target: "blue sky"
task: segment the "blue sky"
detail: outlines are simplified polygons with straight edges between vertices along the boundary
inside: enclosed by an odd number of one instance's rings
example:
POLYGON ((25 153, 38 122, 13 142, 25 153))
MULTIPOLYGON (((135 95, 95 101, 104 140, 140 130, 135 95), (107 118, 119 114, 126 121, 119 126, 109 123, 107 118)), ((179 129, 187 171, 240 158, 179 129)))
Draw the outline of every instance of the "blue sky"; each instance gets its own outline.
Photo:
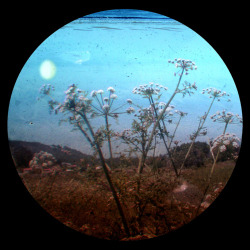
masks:
MULTIPOLYGON (((223 109, 242 115, 240 101, 235 83, 226 65, 217 53, 205 40, 192 30, 177 21, 170 19, 155 22, 149 19, 139 20, 131 19, 125 21, 108 19, 95 20, 94 17, 90 20, 80 19, 70 23, 58 30, 45 40, 34 52, 27 61, 19 75, 12 93, 9 110, 8 121, 8 133, 10 139, 34 141, 50 144, 60 144, 69 146, 91 154, 91 150, 87 145, 82 136, 77 132, 71 132, 71 127, 66 123, 58 127, 58 116, 49 115, 47 101, 43 100, 37 101, 39 89, 42 84, 51 84, 55 86, 54 97, 60 101, 64 101, 64 92, 70 84, 75 83, 83 90, 88 91, 101 89, 105 90, 110 86, 114 87, 118 96, 117 104, 122 103, 128 98, 139 104, 145 102, 138 96, 132 94, 132 89, 137 86, 151 82, 162 84, 169 89, 161 100, 167 102, 175 87, 178 79, 173 75, 177 70, 173 65, 168 63, 168 59, 181 58, 193 60, 198 67, 197 71, 193 71, 182 79, 192 83, 196 82, 198 89, 193 96, 184 98, 177 96, 171 104, 177 109, 189 113, 178 130, 178 138, 184 142, 198 125, 198 117, 207 110, 211 100, 200 93, 203 88, 214 87, 230 93, 232 102, 225 102, 215 103, 211 111, 211 115, 217 111, 223 109), (56 75, 51 79, 44 79, 41 75, 39 69, 44 60, 51 60, 56 65, 56 75)), ((212 123, 208 120, 209 131, 208 136, 215 137, 222 132, 222 125, 212 123)), ((131 117, 127 117, 118 124, 112 121, 112 129, 119 130, 130 127, 131 117)), ((242 131, 241 125, 231 125, 227 131, 236 133, 240 138, 242 131)), ((135 15, 145 17, 154 17, 158 15, 136 10, 135 15)), ((133 11, 112 12, 111 15, 133 16, 133 11)), ((93 122, 99 125, 102 121, 97 120, 93 122)), ((100 13, 105 16, 105 12, 100 13)))

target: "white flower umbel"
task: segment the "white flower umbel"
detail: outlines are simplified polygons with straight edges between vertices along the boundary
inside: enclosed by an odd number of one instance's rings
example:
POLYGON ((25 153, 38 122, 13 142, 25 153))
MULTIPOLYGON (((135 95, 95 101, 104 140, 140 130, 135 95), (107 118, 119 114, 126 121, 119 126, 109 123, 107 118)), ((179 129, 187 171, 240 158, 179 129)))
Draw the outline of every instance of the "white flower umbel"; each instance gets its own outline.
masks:
POLYGON ((211 143, 210 141, 211 148, 210 150, 213 155, 213 151, 218 147, 220 148, 220 152, 222 152, 221 150, 221 146, 224 150, 225 151, 229 145, 231 145, 236 148, 238 148, 240 143, 240 139, 233 133, 227 133, 217 136, 211 143))
MULTIPOLYGON (((119 97, 115 94, 114 95, 115 90, 112 86, 107 88, 108 96, 103 96, 104 92, 102 89, 95 91, 95 90, 91 92, 92 102, 90 103, 91 107, 93 110, 93 112, 90 117, 92 118, 99 117, 103 117, 105 122, 105 126, 106 136, 108 143, 109 152, 110 156, 110 161, 111 167, 113 163, 112 142, 111 140, 113 131, 111 129, 111 125, 109 121, 109 118, 117 119, 119 116, 119 114, 126 113, 128 112, 125 111, 117 112, 124 106, 132 103, 131 99, 130 102, 126 102, 123 104, 117 107, 115 107, 116 103, 116 99, 119 97)), ((128 113, 134 112, 131 109, 128 113)))
MULTIPOLYGON (((218 159, 219 154, 224 152, 228 149, 226 148, 231 144, 234 148, 238 148, 239 146, 240 140, 235 134, 231 133, 232 134, 226 133, 225 132, 225 128, 223 133, 217 137, 212 141, 209 142, 210 147, 210 151, 212 155, 213 159, 213 164, 210 171, 204 193, 203 192, 203 197, 196 211, 196 215, 198 215, 199 210, 201 206, 201 205, 205 198, 210 185, 215 167, 216 163, 218 159), (217 149, 217 153, 215 157, 214 155, 214 150, 217 149), (228 141, 230 141, 230 143, 229 145, 228 141)), ((237 152, 236 155, 234 153, 232 156, 237 159, 237 152)))
POLYGON ((100 89, 101 90, 96 91, 97 94, 103 94, 104 92, 104 91, 100 89))
POLYGON ((91 91, 90 95, 91 97, 95 97, 97 93, 97 92, 98 91, 95 90, 91 91))
MULTIPOLYGON (((165 111, 166 112, 170 114, 170 110, 171 112, 174 108, 174 106, 173 105, 169 105, 165 111)), ((173 113, 172 112, 172 114, 173 114, 173 113)))
MULTIPOLYGON (((176 69, 177 68, 180 68, 184 70, 186 72, 183 74, 187 75, 189 74, 188 70, 197 70, 197 67, 194 62, 190 60, 184 59, 178 58, 180 59, 168 60, 169 63, 175 64, 176 69)), ((179 71, 177 72, 176 73, 175 71, 174 76, 176 76, 178 72, 179 74, 180 75, 179 71)))
POLYGON ((139 85, 139 87, 135 87, 131 93, 138 94, 145 96, 149 98, 151 98, 152 95, 160 95, 161 90, 168 90, 168 88, 163 86, 163 85, 156 84, 152 83, 148 83, 150 84, 139 85))
POLYGON ((136 110, 132 107, 128 107, 130 108, 127 108, 126 112, 129 114, 136 112, 134 111, 136 110))
MULTIPOLYGON (((85 91, 81 91, 77 90, 75 85, 71 85, 65 93, 66 93, 65 103, 61 104, 50 97, 49 104, 49 108, 54 110, 55 106, 57 111, 59 104, 62 110, 68 118, 63 121, 68 121, 74 128, 79 130, 83 135, 90 145, 95 151, 98 155, 108 183, 119 212, 123 226, 128 237, 130 237, 130 234, 126 218, 123 211, 119 196, 113 183, 111 177, 109 173, 109 168, 103 155, 102 147, 102 143, 105 138, 104 133, 108 136, 109 147, 111 150, 110 138, 110 134, 109 125, 107 120, 105 129, 99 128, 96 132, 93 128, 89 119, 93 117, 97 113, 94 113, 92 109, 93 105, 90 103, 93 101, 86 98, 87 94, 85 91), (82 94, 79 96, 80 92, 82 94)), ((43 162, 41 167, 47 167, 53 165, 53 158, 49 156, 50 160, 48 162, 43 162)), ((41 94, 45 94, 48 95, 49 89, 44 85, 40 90, 41 94)), ((102 108, 105 110, 109 109, 109 105, 107 104, 97 108, 102 113, 102 108)), ((48 153, 43 153, 40 157, 42 162, 48 157, 48 153)), ((37 156, 31 163, 33 164, 38 163, 39 158, 37 156)), ((96 92, 92 92, 92 97, 97 100, 96 92)), ((103 91, 99 89, 98 94, 102 95, 103 91)), ((103 103, 103 99, 98 103, 103 103)), ((107 118, 107 112, 104 117, 107 118)), ((112 155, 110 150, 111 158, 112 160, 112 155)))
POLYGON ((114 93, 115 91, 116 90, 112 87, 108 87, 107 91, 111 91, 109 92, 114 93))
POLYGON ((132 100, 131 99, 127 99, 127 103, 132 104, 132 100))
MULTIPOLYGON (((203 89, 201 93, 201 94, 205 94, 205 93, 209 95, 209 98, 213 98, 218 100, 216 101, 220 101, 222 97, 227 97, 231 96, 224 91, 222 93, 222 91, 215 88, 210 87, 210 88, 203 89)), ((227 99, 227 101, 232 101, 229 99, 227 99)))
POLYGON ((117 97, 117 95, 116 94, 112 94, 111 96, 110 94, 110 99, 116 99, 117 97))
POLYGON ((165 107, 166 103, 164 102, 159 102, 158 107, 165 107))
POLYGON ((226 151, 226 147, 227 146, 223 145, 219 147, 219 151, 221 152, 225 152, 226 151))
MULTIPOLYGON (((209 98, 212 98, 212 100, 208 109, 202 117, 201 115, 199 122, 197 130, 190 136, 190 138, 192 141, 187 152, 183 162, 180 168, 179 169, 179 176, 181 172, 181 171, 184 166, 184 164, 191 151, 191 147, 192 148, 197 137, 197 136, 202 135, 206 135, 207 133, 206 128, 204 131, 204 125, 208 115, 215 100, 221 100, 219 99, 226 96, 230 96, 225 92, 220 91, 222 90, 218 90, 215 88, 206 88, 208 89, 203 89, 202 94, 206 94, 205 93, 209 94, 209 98)), ((227 125, 226 124, 224 131, 226 131, 227 127, 227 125)))
POLYGON ((166 112, 165 112, 176 95, 180 93, 185 94, 190 94, 192 90, 197 88, 195 84, 191 85, 185 84, 183 90, 180 89, 181 80, 182 80, 184 73, 190 69, 195 67, 195 63, 190 60, 180 59, 176 59, 173 61, 169 60, 169 63, 176 63, 178 68, 180 67, 179 74, 179 78, 174 91, 166 103, 165 107, 158 107, 158 115, 157 112, 157 108, 155 105, 155 100, 157 103, 162 96, 161 90, 167 90, 167 88, 163 86, 158 84, 154 86, 154 84, 150 83, 149 86, 139 86, 139 88, 133 90, 133 93, 143 95, 144 98, 148 98, 150 105, 153 105, 153 118, 154 120, 153 127, 145 147, 145 154, 141 155, 138 167, 138 173, 141 174, 143 169, 144 164, 148 153, 152 143, 155 136, 155 130, 159 129, 161 137, 166 148, 167 152, 170 157, 171 162, 177 176, 178 176, 177 169, 173 160, 171 156, 171 153, 169 149, 166 141, 163 135, 166 135, 168 141, 168 132, 164 123, 164 117, 166 112))
POLYGON ((227 112, 224 110, 220 111, 218 111, 214 114, 210 116, 213 122, 216 122, 228 124, 236 124, 241 123, 243 122, 242 117, 241 118, 238 114, 234 114, 231 112, 227 112))

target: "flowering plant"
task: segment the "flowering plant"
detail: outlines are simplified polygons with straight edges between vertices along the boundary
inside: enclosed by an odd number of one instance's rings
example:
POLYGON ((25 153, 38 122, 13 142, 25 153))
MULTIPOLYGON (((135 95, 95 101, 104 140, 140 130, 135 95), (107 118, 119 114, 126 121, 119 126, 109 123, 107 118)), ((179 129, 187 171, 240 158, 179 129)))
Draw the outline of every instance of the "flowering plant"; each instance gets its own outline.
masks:
POLYGON ((109 139, 110 137, 109 125, 107 119, 108 115, 114 115, 110 111, 113 102, 117 97, 114 93, 114 89, 110 87, 108 90, 110 93, 108 99, 102 98, 103 90, 93 91, 91 93, 91 97, 96 99, 99 104, 100 104, 100 108, 95 107, 92 103, 93 99, 86 98, 88 93, 82 90, 77 88, 76 84, 72 84, 65 92, 66 96, 64 101, 62 104, 54 100, 50 95, 49 87, 43 86, 39 93, 46 95, 50 97, 49 104, 49 108, 57 114, 58 110, 68 116, 68 121, 76 127, 81 132, 99 156, 103 170, 110 187, 114 199, 117 205, 118 210, 121 217, 126 234, 129 236, 130 234, 125 216, 121 205, 120 200, 114 185, 112 181, 109 173, 110 169, 106 162, 105 158, 104 158, 101 146, 105 136, 107 134, 109 139), (102 126, 95 132, 89 120, 94 117, 99 112, 100 115, 104 115, 106 119, 106 127, 102 126), (100 101, 98 95, 102 96, 100 101))
POLYGON ((242 117, 241 118, 238 114, 234 114, 231 112, 227 112, 224 110, 220 111, 218 111, 214 114, 209 117, 214 121, 212 122, 217 122, 229 124, 234 124, 241 123, 243 122, 242 117))
POLYGON ((232 146, 235 148, 239 148, 240 140, 234 133, 226 133, 218 136, 213 140, 210 143, 210 150, 213 157, 214 159, 214 150, 217 149, 220 151, 218 152, 222 152, 226 151, 227 147, 231 145, 232 146))
POLYGON ((109 149, 111 164, 113 159, 112 146, 111 140, 112 132, 110 128, 109 117, 111 117, 115 119, 117 119, 119 114, 127 113, 129 114, 134 113, 134 109, 135 108, 131 107, 132 101, 131 99, 128 99, 126 103, 123 104, 118 107, 113 108, 113 107, 115 100, 119 97, 115 94, 115 90, 112 86, 107 88, 108 96, 106 97, 103 96, 104 92, 103 90, 93 90, 90 94, 91 98, 92 96, 92 101, 91 106, 93 109, 92 117, 99 116, 100 116, 104 117, 105 121, 105 130, 103 130, 105 136, 107 137, 109 149), (121 108, 129 104, 130 106, 126 111, 118 112, 121 108))
POLYGON ((124 130, 120 133, 116 133, 116 135, 120 137, 122 140, 122 142, 130 146, 130 150, 133 152, 141 152, 143 155, 145 152, 145 146, 148 140, 149 132, 150 134, 149 129, 153 122, 153 114, 151 108, 145 108, 143 109, 139 109, 134 115, 135 119, 134 117, 131 127, 131 129, 126 129, 124 130))
MULTIPOLYGON (((227 97, 231 96, 224 91, 222 93, 222 91, 215 88, 210 87, 210 88, 203 89, 201 93, 204 94, 205 94, 205 93, 209 95, 209 98, 213 98, 215 99, 216 97, 217 101, 220 101, 222 97, 227 97)), ((226 100, 229 102, 232 100, 229 98, 226 100)))

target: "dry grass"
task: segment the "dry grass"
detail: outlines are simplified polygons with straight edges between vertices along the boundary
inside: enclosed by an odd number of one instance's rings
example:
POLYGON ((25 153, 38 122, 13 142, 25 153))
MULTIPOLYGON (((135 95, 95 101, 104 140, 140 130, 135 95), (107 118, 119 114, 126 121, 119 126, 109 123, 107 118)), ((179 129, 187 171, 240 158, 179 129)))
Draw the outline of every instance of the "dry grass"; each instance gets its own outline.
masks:
MULTIPOLYGON (((116 188, 127 218, 131 235, 137 239, 141 234, 148 238, 164 234, 176 229, 189 222, 194 218, 197 207, 197 199, 204 188, 211 165, 197 169, 187 169, 183 171, 182 178, 176 183, 175 174, 166 168, 159 169, 159 173, 154 173, 151 171, 144 171, 140 180, 140 188, 138 192, 138 176, 134 168, 117 169, 112 172, 111 176, 116 188), (172 190, 181 184, 184 179, 190 184, 190 188, 184 192, 186 200, 181 196, 173 195, 172 190)), ((102 170, 97 171, 93 169, 82 173, 77 173, 71 172, 43 177, 33 174, 27 174, 22 177, 27 188, 40 205, 49 213, 61 222, 74 229, 85 234, 104 239, 121 240, 126 237, 117 208, 102 170)), ((208 200, 210 204, 218 195, 228 180, 232 173, 235 163, 229 162, 218 163, 216 167, 210 188, 208 200)))
MULTIPOLYGON (((183 175, 186 180, 195 185, 202 190, 205 188, 205 184, 209 175, 210 170, 211 170, 212 165, 211 163, 199 168, 189 170, 189 169, 183 171, 182 175, 183 175)), ((224 162, 219 162, 217 163, 211 180, 211 184, 210 187, 214 187, 215 186, 219 183, 222 183, 224 187, 231 176, 235 166, 235 162, 233 161, 226 161, 224 162)), ((210 189, 211 192, 211 188, 210 189)))

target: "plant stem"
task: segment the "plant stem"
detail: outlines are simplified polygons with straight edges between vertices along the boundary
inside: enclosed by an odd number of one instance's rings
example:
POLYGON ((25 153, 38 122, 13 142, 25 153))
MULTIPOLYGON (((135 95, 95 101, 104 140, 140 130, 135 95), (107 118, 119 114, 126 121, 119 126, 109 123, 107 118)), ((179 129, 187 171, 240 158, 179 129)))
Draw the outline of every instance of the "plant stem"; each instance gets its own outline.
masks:
POLYGON ((93 108, 97 110, 101 113, 103 113, 103 111, 99 109, 92 104, 90 104, 93 108))
MULTIPOLYGON (((123 104, 117 108, 115 108, 115 109, 110 112, 113 113, 117 110, 125 106, 126 104, 127 103, 123 104)), ((111 105, 110 108, 111 110, 111 105)), ((128 112, 123 112, 126 113, 128 112)), ((119 114, 121 114, 120 112, 119 114)))
POLYGON ((106 127, 108 135, 108 142, 110 157, 110 165, 112 166, 113 161, 112 148, 111 144, 110 133, 108 120, 108 116, 109 115, 105 114, 105 119, 106 127))
POLYGON ((164 113, 175 96, 178 92, 178 89, 183 75, 184 69, 184 67, 183 67, 175 90, 168 102, 159 116, 157 120, 154 124, 153 131, 152 129, 151 134, 147 144, 146 150, 146 154, 141 156, 141 157, 138 168, 138 173, 142 173, 142 172, 144 165, 146 157, 151 145, 155 132, 156 128, 157 128, 159 123, 162 118, 164 113))
MULTIPOLYGON (((159 131, 160 129, 161 138, 163 141, 169 156, 173 167, 176 175, 178 175, 178 172, 174 162, 170 151, 165 140, 163 132, 159 121, 158 125, 159 131)), ((158 116, 155 106, 152 96, 151 97, 151 103, 153 106, 155 114, 156 119, 158 119, 158 116)))
POLYGON ((83 134, 92 147, 94 146, 93 142, 92 141, 87 133, 81 125, 80 122, 77 122, 77 126, 83 134))
MULTIPOLYGON (((202 203, 203 203, 204 200, 210 185, 211 181, 215 166, 219 156, 220 151, 218 147, 218 151, 213 163, 212 167, 210 171, 207 183, 207 185, 204 191, 203 196, 198 207, 196 211, 196 216, 197 216, 202 203)), ((224 136, 228 125, 228 123, 226 123, 223 133, 224 136)))
POLYGON ((202 123, 201 124, 201 120, 198 126, 198 128, 196 134, 195 134, 191 144, 186 154, 181 166, 179 170, 178 176, 180 176, 182 169, 183 168, 186 161, 190 153, 196 139, 200 131, 203 127, 207 117, 213 104, 216 97, 214 97, 210 105, 206 115, 205 114, 205 118, 204 118, 202 123))
POLYGON ((102 165, 105 175, 110 187, 112 193, 118 209, 119 213, 121 217, 124 228, 126 233, 129 238, 130 234, 126 218, 125 217, 118 195, 115 189, 108 170, 103 154, 101 149, 98 143, 96 142, 94 132, 89 122, 85 113, 80 113, 88 128, 93 139, 102 165))
POLYGON ((178 121, 175 129, 173 135, 171 139, 168 147, 171 148, 171 145, 175 136, 176 132, 182 118, 182 117, 181 115, 178 121))
POLYGON ((101 109, 102 111, 102 106, 103 106, 100 101, 97 95, 95 97, 98 102, 101 109))

